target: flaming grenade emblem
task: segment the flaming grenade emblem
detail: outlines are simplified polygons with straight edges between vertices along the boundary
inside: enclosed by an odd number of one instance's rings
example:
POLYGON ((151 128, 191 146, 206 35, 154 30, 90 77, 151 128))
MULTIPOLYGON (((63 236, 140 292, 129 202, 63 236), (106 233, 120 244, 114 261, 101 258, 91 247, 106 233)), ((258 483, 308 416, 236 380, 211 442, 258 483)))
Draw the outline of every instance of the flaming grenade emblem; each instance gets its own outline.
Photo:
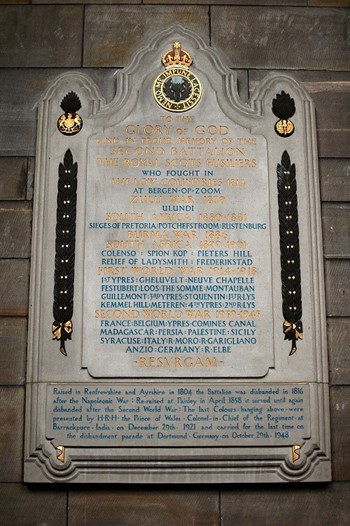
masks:
POLYGON ((273 99, 272 110, 275 116, 279 118, 275 125, 275 132, 281 137, 290 137, 294 133, 295 129, 294 123, 289 119, 294 115, 296 110, 295 107, 294 99, 288 94, 281 90, 281 93, 276 95, 276 99, 273 99))
POLYGON ((77 112, 81 107, 81 103, 78 95, 74 92, 69 92, 63 99, 60 105, 64 112, 58 119, 57 124, 58 129, 63 135, 70 136, 77 134, 82 129, 83 123, 82 119, 77 112))

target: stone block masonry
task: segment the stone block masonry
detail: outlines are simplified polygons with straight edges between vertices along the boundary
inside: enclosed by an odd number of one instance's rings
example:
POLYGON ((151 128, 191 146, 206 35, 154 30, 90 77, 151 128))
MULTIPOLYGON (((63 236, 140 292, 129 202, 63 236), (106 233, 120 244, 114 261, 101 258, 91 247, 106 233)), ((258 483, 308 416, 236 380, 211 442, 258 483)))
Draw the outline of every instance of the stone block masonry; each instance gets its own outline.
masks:
POLYGON ((331 521, 340 526, 349 524, 350 466, 348 431, 350 425, 348 336, 350 319, 348 282, 349 270, 349 233, 347 228, 350 187, 349 129, 350 80, 348 0, 195 0, 191 3, 175 0, 113 1, 68 1, 8 0, 0 5, 0 115, 0 222, 0 345, 1 383, 0 478, 0 521, 4 526, 42 524, 58 526, 122 525, 213 526, 248 525, 320 525, 331 521), (65 70, 86 70, 99 86, 106 99, 112 100, 111 79, 116 68, 123 67, 143 42, 144 36, 176 22, 192 28, 229 58, 231 67, 240 71, 242 91, 251 92, 255 83, 269 71, 286 71, 305 86, 316 104, 323 210, 330 375, 333 464, 333 483, 326 486, 267 486, 153 487, 139 486, 131 488, 27 486, 22 484, 23 426, 26 323, 28 298, 31 191, 36 128, 36 108, 41 95, 54 78, 65 70))

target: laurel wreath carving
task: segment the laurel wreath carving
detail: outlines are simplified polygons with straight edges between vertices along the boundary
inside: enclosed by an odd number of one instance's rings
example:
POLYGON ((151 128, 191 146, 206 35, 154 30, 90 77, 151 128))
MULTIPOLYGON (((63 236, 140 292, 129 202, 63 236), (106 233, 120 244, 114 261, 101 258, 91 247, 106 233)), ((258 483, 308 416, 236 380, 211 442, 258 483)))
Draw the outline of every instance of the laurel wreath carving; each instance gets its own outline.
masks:
POLYGON ((71 339, 73 328, 72 322, 73 310, 74 288, 75 245, 76 225, 77 178, 78 167, 77 163, 73 163, 73 157, 71 151, 68 149, 65 154, 63 163, 60 163, 59 169, 57 201, 55 256, 54 291, 53 313, 54 321, 52 327, 53 339, 60 341, 60 351, 63 355, 67 355, 65 344, 66 340, 71 339))
POLYGON ((301 288, 300 265, 299 234, 296 171, 295 164, 291 164, 289 153, 285 150, 282 156, 281 163, 277 165, 277 175, 279 218, 280 248, 283 313, 284 318, 283 331, 285 335, 285 340, 290 340, 292 344, 290 355, 294 354, 297 350, 296 341, 303 338, 302 317, 302 301, 301 288))

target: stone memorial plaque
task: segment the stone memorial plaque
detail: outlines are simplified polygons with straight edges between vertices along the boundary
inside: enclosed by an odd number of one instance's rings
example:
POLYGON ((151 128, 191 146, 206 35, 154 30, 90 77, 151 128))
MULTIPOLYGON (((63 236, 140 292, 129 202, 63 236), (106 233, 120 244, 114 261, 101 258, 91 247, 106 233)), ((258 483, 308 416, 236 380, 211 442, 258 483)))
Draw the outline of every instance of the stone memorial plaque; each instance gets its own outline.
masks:
POLYGON ((313 102, 301 86, 285 75, 267 75, 247 106, 238 98, 235 74, 224 65, 218 54, 193 33, 176 25, 155 36, 116 77, 116 97, 108 106, 89 77, 77 72, 62 74, 42 98, 39 112, 27 390, 25 477, 26 482, 260 482, 325 481, 330 479, 329 413, 317 158, 313 102))

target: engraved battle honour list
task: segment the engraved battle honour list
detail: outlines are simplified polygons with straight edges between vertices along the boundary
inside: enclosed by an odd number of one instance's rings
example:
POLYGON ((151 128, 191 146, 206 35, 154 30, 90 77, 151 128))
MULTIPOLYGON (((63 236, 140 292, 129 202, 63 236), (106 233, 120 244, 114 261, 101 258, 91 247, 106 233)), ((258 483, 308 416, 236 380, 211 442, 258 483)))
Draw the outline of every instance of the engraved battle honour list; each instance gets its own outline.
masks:
POLYGON ((264 376, 273 362, 270 235, 266 140, 260 136, 252 136, 223 117, 217 121, 205 121, 198 116, 154 114, 149 120, 126 122, 102 135, 92 137, 89 144, 89 165, 93 171, 96 184, 88 188, 86 224, 84 362, 94 376, 156 377, 208 377, 264 376))

